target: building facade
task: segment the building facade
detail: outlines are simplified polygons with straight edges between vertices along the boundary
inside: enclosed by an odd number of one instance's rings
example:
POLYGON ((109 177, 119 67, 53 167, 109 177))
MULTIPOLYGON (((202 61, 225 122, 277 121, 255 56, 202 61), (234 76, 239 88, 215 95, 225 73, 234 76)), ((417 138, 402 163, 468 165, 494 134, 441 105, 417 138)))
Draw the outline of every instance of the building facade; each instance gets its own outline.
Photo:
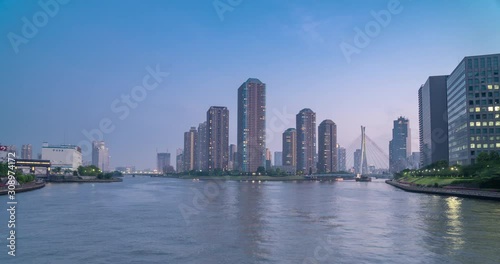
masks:
POLYGON ((274 154, 274 166, 279 167, 283 166, 282 157, 282 152, 278 151, 275 151, 274 154))
POLYGON ((465 57, 448 77, 447 82, 448 130, 449 164, 455 164, 466 165, 475 163, 476 158, 480 152, 500 151, 500 97, 499 66, 500 54, 494 54, 492 55, 486 55, 465 57))
POLYGON ((338 162, 338 170, 343 172, 347 171, 346 160, 346 149, 337 144, 338 162))
POLYGON ((297 165, 297 158, 296 154, 297 148, 297 136, 296 129, 294 128, 288 128, 288 129, 284 131, 282 138, 282 165, 290 170, 292 167, 295 172, 297 165))
POLYGON ((318 127, 318 162, 317 171, 320 173, 329 173, 338 171, 338 164, 337 141, 337 128, 335 123, 331 120, 324 120, 318 127))
POLYGON ((230 144, 229 147, 229 155, 228 168, 229 170, 233 170, 237 169, 236 154, 237 156, 237 146, 234 144, 230 144))
POLYGON ((207 127, 207 123, 206 121, 204 122, 199 124, 198 128, 197 143, 196 147, 197 149, 197 154, 196 169, 204 171, 208 170, 208 150, 207 127))
POLYGON ((170 153, 157 153, 157 168, 158 172, 163 173, 165 173, 170 172, 171 162, 171 157, 170 153))
POLYGON ((198 133, 196 127, 191 127, 189 131, 184 133, 184 144, 183 161, 184 171, 190 171, 195 169, 195 164, 197 157, 197 139, 198 133))
POLYGON ((356 174, 361 173, 361 161, 362 153, 361 149, 356 149, 353 155, 353 159, 354 165, 353 167, 354 171, 356 174))
POLYGON ((238 163, 239 167, 242 172, 256 172, 259 167, 265 167, 266 163, 266 85, 259 80, 254 78, 250 78, 239 87, 238 92, 238 106, 237 145, 238 163))
POLYGON ((297 165, 296 170, 305 174, 315 173, 316 169, 315 159, 316 151, 316 113, 307 108, 300 111, 296 116, 297 146, 296 144, 297 165))
POLYGON ((177 149, 176 154, 176 172, 178 173, 180 173, 184 172, 184 165, 183 150, 181 149, 177 149))
POLYGON ((92 144, 92 165, 96 166, 98 168, 103 172, 108 172, 109 170, 109 150, 106 146, 104 141, 94 141, 92 144))
POLYGON ((216 106, 212 106, 207 112, 207 119, 208 159, 208 170, 221 169, 225 171, 228 170, 229 154, 229 111, 226 107, 216 106))
POLYGON ((398 172, 407 168, 409 168, 408 163, 408 159, 411 154, 411 138, 410 123, 408 118, 400 117, 393 122, 392 139, 389 144, 389 160, 390 172, 394 173, 398 172))
POLYGON ((428 78, 424 85, 421 86, 418 92, 419 106, 419 142, 420 156, 419 167, 423 167, 439 161, 448 161, 449 157, 448 146, 448 123, 447 100, 447 75, 443 76, 432 76, 428 78))
POLYGON ((21 156, 22 159, 32 159, 32 145, 30 144, 25 144, 27 145, 22 145, 21 156))
POLYGON ((65 145, 67 144, 59 145, 50 145, 45 141, 42 146, 42 160, 50 160, 52 169, 60 167, 62 171, 67 170, 77 171, 78 167, 82 165, 82 155, 80 147, 73 145, 65 145))

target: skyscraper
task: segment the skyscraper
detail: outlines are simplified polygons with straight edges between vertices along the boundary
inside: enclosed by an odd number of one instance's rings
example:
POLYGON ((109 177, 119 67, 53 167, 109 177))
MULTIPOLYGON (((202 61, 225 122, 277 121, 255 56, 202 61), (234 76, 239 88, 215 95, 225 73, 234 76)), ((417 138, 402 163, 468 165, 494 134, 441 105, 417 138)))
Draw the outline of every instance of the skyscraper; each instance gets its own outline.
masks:
POLYGON ((30 144, 26 144, 28 145, 22 145, 21 156, 22 159, 32 159, 32 145, 30 144))
POLYGON ((447 88, 446 84, 448 76, 430 76, 427 80, 420 88, 418 92, 419 104, 419 137, 420 159, 420 166, 423 167, 441 160, 448 161, 448 124, 447 101, 447 88))
POLYGON ((237 168, 237 167, 234 165, 238 163, 236 161, 235 163, 237 151, 237 146, 234 144, 230 144, 229 147, 229 155, 228 168, 229 170, 233 170, 237 168))
POLYGON ((207 123, 206 121, 204 122, 199 124, 198 129, 197 142, 196 149, 197 147, 196 169, 205 171, 208 170, 208 145, 207 132, 208 134, 207 127, 207 123))
POLYGON ((281 164, 283 164, 282 159, 283 161, 282 156, 282 152, 275 151, 274 154, 274 166, 280 167, 284 165, 281 164))
POLYGON ((92 152, 92 165, 98 167, 101 171, 105 172, 109 171, 109 149, 105 146, 105 142, 103 141, 94 141, 92 145, 93 145, 92 152))
POLYGON ((283 135, 282 146, 282 151, 283 161, 282 163, 284 167, 292 167, 295 171, 297 164, 297 159, 296 155, 297 147, 297 136, 296 129, 294 128, 288 128, 288 129, 284 131, 283 135))
POLYGON ((334 172, 338 171, 338 165, 337 142, 337 128, 335 123, 331 120, 325 120, 318 126, 318 167, 317 169, 319 173, 327 173, 334 172))
POLYGON ((314 160, 316 152, 316 114, 310 108, 305 108, 299 112, 296 116, 297 143, 296 147, 297 157, 297 172, 301 171, 305 174, 309 174, 315 171, 316 167, 314 163, 314 160))
POLYGON ((271 169, 272 165, 272 155, 271 151, 267 148, 266 149, 266 167, 264 167, 268 170, 271 169))
POLYGON ((184 150, 183 157, 184 171, 190 171, 195 169, 195 163, 197 156, 196 150, 198 149, 196 148, 197 142, 197 131, 196 127, 191 127, 189 131, 184 133, 184 150))
POLYGON ((259 80, 254 78, 250 78, 239 87, 238 92, 238 112, 237 151, 240 170, 244 172, 253 172, 257 171, 258 167, 265 167, 266 161, 266 130, 266 85, 259 80))
POLYGON ((207 112, 207 122, 208 156, 208 169, 211 170, 217 169, 228 170, 229 152, 229 111, 226 107, 216 106, 212 106, 207 112))
POLYGON ((397 120, 394 120, 392 134, 392 139, 389 144, 389 161, 390 171, 394 173, 402 170, 408 168, 408 158, 411 154, 411 142, 410 123, 408 119, 400 116, 397 120))
POLYGON ((157 153, 157 168, 158 172, 163 173, 167 173, 169 168, 171 165, 171 157, 170 153, 157 153))
POLYGON ((341 171, 347 171, 346 164, 346 149, 337 144, 338 162, 338 170, 341 171))
POLYGON ((355 173, 360 174, 361 172, 361 161, 362 153, 361 149, 356 149, 353 156, 354 165, 354 169, 355 173))
POLYGON ((185 172, 184 171, 184 167, 183 150, 181 149, 177 149, 176 154, 176 169, 177 173, 185 172))
POLYGON ((450 164, 457 164, 466 165, 474 163, 479 153, 483 152, 500 151, 500 97, 499 66, 500 54, 494 54, 492 55, 486 55, 465 57, 450 75, 447 80, 448 131, 449 159, 450 164))

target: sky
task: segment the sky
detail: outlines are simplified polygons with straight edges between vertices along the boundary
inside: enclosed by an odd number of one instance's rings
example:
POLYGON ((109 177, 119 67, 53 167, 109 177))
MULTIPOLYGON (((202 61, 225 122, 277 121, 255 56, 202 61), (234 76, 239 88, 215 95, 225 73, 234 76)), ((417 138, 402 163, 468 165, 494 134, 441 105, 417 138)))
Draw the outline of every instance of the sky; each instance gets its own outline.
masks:
POLYGON ((449 74, 465 56, 500 53, 500 0, 465 1, 357 0, 322 1, 274 0, 150 0, 144 1, 52 0, 32 1, 0 0, 0 87, 2 105, 0 131, 0 145, 33 144, 34 156, 41 151, 42 142, 84 145, 88 140, 85 132, 100 131, 110 150, 112 167, 134 165, 138 168, 155 168, 157 151, 175 153, 183 144, 183 133, 206 119, 206 112, 210 106, 227 106, 230 112, 230 143, 236 144, 237 88, 249 78, 258 78, 267 85, 267 146, 273 151, 281 151, 281 134, 286 128, 295 127, 295 116, 302 108, 310 108, 317 113, 317 126, 323 119, 332 119, 337 125, 339 143, 344 146, 356 145, 361 125, 367 126, 366 132, 387 154, 393 121, 400 116, 409 117, 412 131, 412 151, 418 151, 418 90, 428 76, 449 74), (141 88, 145 79, 150 89, 141 88))

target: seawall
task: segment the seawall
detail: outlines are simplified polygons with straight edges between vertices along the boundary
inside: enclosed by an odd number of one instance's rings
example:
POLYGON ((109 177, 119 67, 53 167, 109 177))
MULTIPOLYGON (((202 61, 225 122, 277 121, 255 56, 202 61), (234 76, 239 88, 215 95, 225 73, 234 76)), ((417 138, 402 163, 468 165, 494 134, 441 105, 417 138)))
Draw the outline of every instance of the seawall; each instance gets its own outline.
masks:
POLYGON ((421 187, 404 184, 391 180, 384 181, 388 184, 401 189, 409 192, 422 193, 459 197, 480 199, 495 200, 500 201, 500 192, 479 190, 463 189, 454 189, 427 187, 421 187))

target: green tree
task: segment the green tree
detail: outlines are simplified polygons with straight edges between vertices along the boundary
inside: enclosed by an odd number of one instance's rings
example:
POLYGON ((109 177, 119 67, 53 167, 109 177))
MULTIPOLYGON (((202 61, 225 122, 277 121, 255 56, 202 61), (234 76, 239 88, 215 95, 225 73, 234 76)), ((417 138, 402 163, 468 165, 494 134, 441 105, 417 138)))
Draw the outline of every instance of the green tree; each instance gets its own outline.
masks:
POLYGON ((8 176, 8 164, 9 163, 4 162, 0 163, 0 176, 6 176, 4 177, 8 176))
POLYGON ((482 165, 487 165, 490 161, 490 154, 486 152, 480 152, 476 159, 477 164, 482 165))
POLYGON ((259 175, 260 173, 260 175, 264 175, 266 172, 265 167, 261 166, 260 165, 257 169, 256 173, 259 175))

